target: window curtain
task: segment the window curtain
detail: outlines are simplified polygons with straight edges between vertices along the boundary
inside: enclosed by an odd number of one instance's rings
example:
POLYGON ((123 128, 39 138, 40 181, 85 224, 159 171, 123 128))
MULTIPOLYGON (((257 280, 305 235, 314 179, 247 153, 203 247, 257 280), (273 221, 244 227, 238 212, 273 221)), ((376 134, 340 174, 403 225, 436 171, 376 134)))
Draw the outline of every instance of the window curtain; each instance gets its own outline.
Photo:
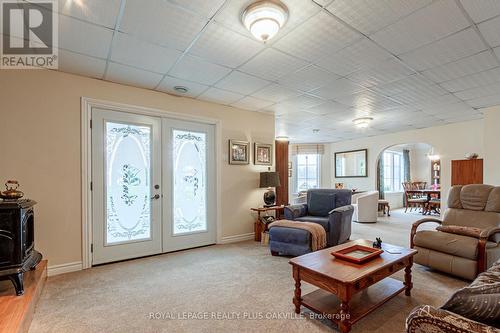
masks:
POLYGON ((377 189, 379 193, 379 199, 385 199, 384 186, 384 161, 383 154, 382 154, 379 159, 377 166, 377 189))
POLYGON ((325 150, 323 144, 294 144, 290 145, 290 150, 292 154, 293 155, 312 154, 316 154, 323 155, 325 150))
POLYGON ((403 153, 404 172, 404 182, 409 182, 411 181, 410 168, 410 151, 404 148, 403 153))

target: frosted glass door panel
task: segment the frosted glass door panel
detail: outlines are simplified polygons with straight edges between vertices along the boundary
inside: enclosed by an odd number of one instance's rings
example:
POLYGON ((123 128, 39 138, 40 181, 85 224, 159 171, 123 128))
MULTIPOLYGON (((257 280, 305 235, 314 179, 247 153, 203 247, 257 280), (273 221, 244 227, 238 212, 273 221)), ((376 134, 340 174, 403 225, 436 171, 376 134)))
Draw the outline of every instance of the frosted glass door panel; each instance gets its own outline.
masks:
POLYGON ((178 130, 173 130, 173 186, 173 235, 188 233, 207 231, 207 184, 206 180, 207 168, 207 149, 206 134, 197 132, 178 130))
POLYGON ((106 122, 106 240, 105 245, 134 241, 146 240, 151 238, 151 201, 150 197, 151 189, 151 128, 147 126, 141 126, 126 124, 106 122))

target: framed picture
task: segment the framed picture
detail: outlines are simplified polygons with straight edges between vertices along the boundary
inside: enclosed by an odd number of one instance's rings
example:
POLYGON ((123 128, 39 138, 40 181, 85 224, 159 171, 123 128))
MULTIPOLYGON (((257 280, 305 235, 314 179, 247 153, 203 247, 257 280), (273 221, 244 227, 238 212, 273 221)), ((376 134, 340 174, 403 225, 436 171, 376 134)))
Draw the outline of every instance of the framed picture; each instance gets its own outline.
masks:
POLYGON ((229 140, 229 164, 249 164, 249 157, 250 143, 247 141, 229 140))
POLYGON ((273 161, 272 154, 273 156, 273 146, 270 144, 255 143, 254 146, 254 164, 259 165, 272 165, 273 161))
POLYGON ((361 150, 356 150, 339 152, 335 152, 334 156, 335 160, 335 177, 338 178, 365 177, 367 177, 367 149, 359 149, 361 150))

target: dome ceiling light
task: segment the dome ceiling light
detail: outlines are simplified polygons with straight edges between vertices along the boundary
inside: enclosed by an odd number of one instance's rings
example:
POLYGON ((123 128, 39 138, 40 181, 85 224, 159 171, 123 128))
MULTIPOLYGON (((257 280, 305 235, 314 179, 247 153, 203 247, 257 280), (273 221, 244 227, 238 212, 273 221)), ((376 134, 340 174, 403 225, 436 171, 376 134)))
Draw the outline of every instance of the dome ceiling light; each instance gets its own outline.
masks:
POLYGON ((256 39, 265 42, 274 37, 284 25, 288 17, 288 10, 285 5, 278 1, 258 1, 248 6, 244 11, 242 17, 242 21, 244 25, 256 39))
POLYGON ((360 117, 362 118, 357 118, 353 120, 353 123, 359 128, 366 128, 370 125, 368 124, 374 119, 370 117, 360 117))

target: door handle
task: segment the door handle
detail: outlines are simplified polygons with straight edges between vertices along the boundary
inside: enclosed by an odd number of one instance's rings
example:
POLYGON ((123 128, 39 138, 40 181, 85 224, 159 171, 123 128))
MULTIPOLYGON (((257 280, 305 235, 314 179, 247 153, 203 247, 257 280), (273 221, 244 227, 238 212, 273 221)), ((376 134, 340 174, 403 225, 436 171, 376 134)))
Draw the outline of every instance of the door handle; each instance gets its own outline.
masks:
POLYGON ((152 197, 150 198, 153 199, 157 200, 161 197, 159 196, 161 195, 157 194, 152 197))

